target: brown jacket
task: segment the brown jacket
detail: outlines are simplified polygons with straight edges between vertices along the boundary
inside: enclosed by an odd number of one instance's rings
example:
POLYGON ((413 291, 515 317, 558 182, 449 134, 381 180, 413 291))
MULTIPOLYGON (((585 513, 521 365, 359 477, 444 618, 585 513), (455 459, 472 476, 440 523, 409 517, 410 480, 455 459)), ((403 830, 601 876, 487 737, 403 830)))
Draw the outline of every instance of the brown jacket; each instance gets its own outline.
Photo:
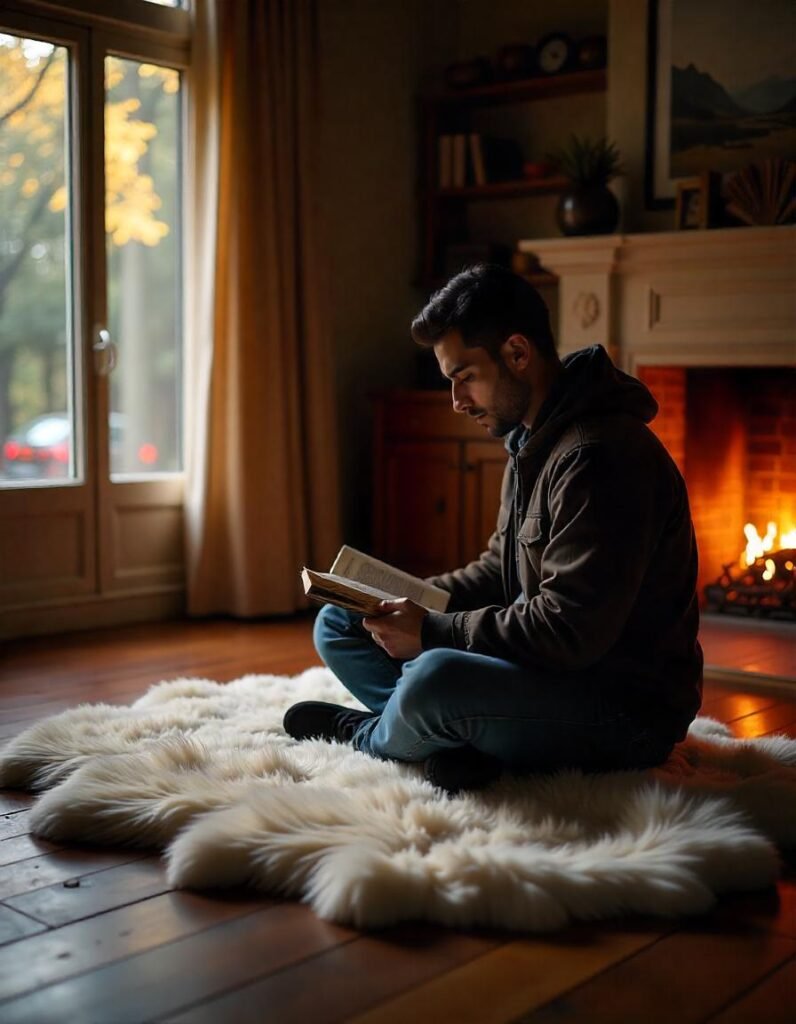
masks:
POLYGON ((564 370, 530 431, 520 426, 507 437, 508 458, 496 530, 480 558, 463 568, 431 580, 451 593, 450 612, 428 614, 423 625, 423 648, 450 647, 505 659, 537 671, 594 673, 633 707, 669 722, 678 740, 683 737, 701 702, 702 653, 697 640, 698 610, 695 590, 697 555, 685 481, 663 446, 646 425, 657 413, 657 404, 645 385, 616 369, 600 345, 566 356, 564 370))

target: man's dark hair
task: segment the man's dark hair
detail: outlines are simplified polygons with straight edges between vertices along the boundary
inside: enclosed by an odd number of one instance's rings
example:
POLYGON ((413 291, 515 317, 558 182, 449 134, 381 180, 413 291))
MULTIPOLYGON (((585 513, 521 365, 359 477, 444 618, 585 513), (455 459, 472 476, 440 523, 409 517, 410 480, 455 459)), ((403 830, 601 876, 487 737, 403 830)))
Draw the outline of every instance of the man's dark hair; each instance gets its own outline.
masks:
POLYGON ((528 281, 500 265, 481 263, 465 269, 452 278, 442 289, 434 293, 425 307, 411 323, 411 336, 418 345, 432 346, 451 330, 458 330, 466 347, 483 347, 498 362, 500 348, 509 336, 515 333, 521 334, 534 344, 544 358, 557 359, 555 345, 550 326, 548 309, 538 292, 528 281))

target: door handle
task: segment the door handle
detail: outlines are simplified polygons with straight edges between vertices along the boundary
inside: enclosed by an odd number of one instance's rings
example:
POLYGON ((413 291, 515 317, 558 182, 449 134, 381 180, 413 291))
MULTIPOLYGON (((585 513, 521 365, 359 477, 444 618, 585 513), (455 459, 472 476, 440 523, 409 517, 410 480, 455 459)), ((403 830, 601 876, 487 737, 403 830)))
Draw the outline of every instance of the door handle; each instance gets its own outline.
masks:
POLYGON ((99 376, 106 377, 111 374, 117 365, 118 349, 107 328, 99 328, 95 329, 95 340, 92 346, 95 370, 99 376))

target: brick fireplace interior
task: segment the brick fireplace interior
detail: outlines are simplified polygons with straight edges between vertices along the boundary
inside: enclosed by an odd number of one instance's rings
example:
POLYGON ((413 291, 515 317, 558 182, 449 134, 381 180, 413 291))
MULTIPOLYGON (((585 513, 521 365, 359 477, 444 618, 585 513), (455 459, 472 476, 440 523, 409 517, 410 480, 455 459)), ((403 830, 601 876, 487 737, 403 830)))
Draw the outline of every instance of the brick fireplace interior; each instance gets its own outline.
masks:
POLYGON ((704 586, 717 580, 725 564, 737 561, 745 547, 744 524, 752 523, 762 537, 770 521, 776 522, 780 535, 796 529, 796 369, 787 367, 755 368, 642 366, 636 372, 659 401, 660 412, 651 425, 669 451, 687 481, 700 559, 699 593, 703 601, 704 586))

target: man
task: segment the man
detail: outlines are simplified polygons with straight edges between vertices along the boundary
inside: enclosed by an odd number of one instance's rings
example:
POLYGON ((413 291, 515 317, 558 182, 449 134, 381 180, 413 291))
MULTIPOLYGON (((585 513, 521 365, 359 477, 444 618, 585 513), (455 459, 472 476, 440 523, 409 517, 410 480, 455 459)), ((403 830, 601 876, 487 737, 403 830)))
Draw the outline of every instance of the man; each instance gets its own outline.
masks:
POLYGON ((516 772, 549 772, 566 768, 596 771, 642 768, 662 763, 687 730, 701 703, 702 655, 697 639, 696 550, 685 484, 674 463, 648 426, 658 406, 642 383, 616 369, 599 345, 558 360, 544 303, 528 282, 500 267, 482 264, 460 273, 435 295, 412 323, 412 336, 419 345, 432 346, 443 374, 451 381, 454 411, 472 417, 494 436, 505 437, 508 454, 497 526, 485 552, 473 564, 430 580, 451 594, 447 613, 429 612, 408 600, 383 602, 383 615, 365 618, 327 605, 317 617, 315 643, 324 661, 369 711, 363 712, 319 702, 301 702, 286 712, 285 731, 297 738, 316 736, 344 741, 378 757, 425 763, 425 777, 450 793, 487 785, 506 767, 516 772))

